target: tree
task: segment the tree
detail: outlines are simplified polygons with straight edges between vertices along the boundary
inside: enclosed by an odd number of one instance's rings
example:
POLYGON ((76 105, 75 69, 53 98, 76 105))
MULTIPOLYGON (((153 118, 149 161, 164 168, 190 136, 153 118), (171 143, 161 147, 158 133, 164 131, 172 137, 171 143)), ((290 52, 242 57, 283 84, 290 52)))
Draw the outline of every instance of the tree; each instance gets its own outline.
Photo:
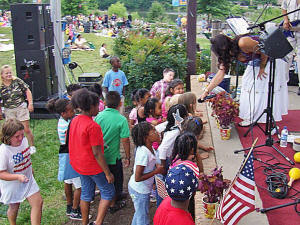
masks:
POLYGON ((207 14, 210 18, 210 16, 215 17, 219 17, 223 18, 229 15, 230 13, 231 2, 228 0, 197 0, 198 9, 196 10, 201 14, 207 14))
POLYGON ((88 4, 86 4, 90 1, 80 0, 62 0, 61 6, 62 8, 62 14, 65 15, 70 15, 74 16, 80 14, 80 13, 85 14, 87 12, 87 8, 88 4))
POLYGON ((161 19, 162 19, 163 16, 165 12, 165 10, 161 3, 160 3, 156 1, 154 3, 153 1, 151 8, 150 7, 149 17, 150 21, 157 21, 161 19))
POLYGON ((29 0, 0 0, 0 9, 5 10, 9 10, 10 6, 10 4, 21 3, 28 3, 33 1, 29 0))
POLYGON ((99 8, 102 10, 104 10, 108 9, 108 7, 112 4, 116 3, 118 1, 116 0, 97 0, 99 8))
POLYGON ((112 14, 116 14, 119 17, 126 17, 127 15, 127 10, 123 3, 118 2, 116 3, 111 5, 108 9, 108 15, 111 16, 112 14))

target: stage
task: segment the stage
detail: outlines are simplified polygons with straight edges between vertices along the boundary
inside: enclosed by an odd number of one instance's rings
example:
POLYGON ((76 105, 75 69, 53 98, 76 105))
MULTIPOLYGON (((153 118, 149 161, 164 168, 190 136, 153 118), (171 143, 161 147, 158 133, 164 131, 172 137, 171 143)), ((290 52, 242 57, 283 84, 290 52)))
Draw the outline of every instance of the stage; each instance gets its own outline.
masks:
MULTIPOLYGON (((209 173, 216 165, 223 166, 224 173, 224 177, 232 180, 235 176, 240 166, 243 159, 243 154, 234 154, 233 151, 238 150, 243 148, 237 130, 234 128, 232 129, 231 138, 230 140, 224 141, 221 140, 219 132, 216 125, 215 119, 210 116, 211 112, 210 108, 204 104, 200 105, 199 103, 198 108, 204 111, 208 114, 203 118, 208 118, 209 123, 206 127, 206 133, 204 137, 204 144, 213 143, 215 148, 215 152, 210 154, 209 159, 203 160, 204 167, 205 173, 209 173)), ((241 221, 237 224, 242 225, 257 224, 261 225, 265 225, 269 224, 267 216, 258 212, 252 212, 241 219, 241 221)), ((201 201, 202 197, 202 193, 197 193, 196 198, 196 224, 207 224, 207 225, 211 224, 212 220, 204 218, 201 201)), ((298 87, 289 87, 289 110, 300 110, 300 96, 297 95, 298 87)), ((191 83, 192 91, 199 97, 202 90, 198 87, 205 85, 197 81, 196 76, 192 76, 191 83)), ((262 203, 259 195, 256 189, 256 208, 262 208, 262 203)), ((297 224, 297 221, 290 221, 286 224, 297 224)), ((265 140, 265 137, 262 132, 259 138, 265 140)), ((215 220, 212 224, 221 224, 219 221, 215 220)), ((294 207, 288 207, 288 209, 294 212, 294 207)), ((275 213, 281 209, 277 210, 271 211, 269 212, 275 213)), ((298 216, 299 220, 300 222, 300 216, 298 216)), ((273 225, 275 223, 270 223, 273 225)))

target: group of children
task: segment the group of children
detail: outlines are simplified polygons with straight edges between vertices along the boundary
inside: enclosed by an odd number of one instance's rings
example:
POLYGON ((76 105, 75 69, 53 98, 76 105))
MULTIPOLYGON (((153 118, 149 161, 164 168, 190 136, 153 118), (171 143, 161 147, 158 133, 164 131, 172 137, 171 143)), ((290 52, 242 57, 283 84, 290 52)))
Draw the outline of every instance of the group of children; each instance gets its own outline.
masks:
MULTIPOLYGON (((136 91, 131 95, 135 107, 129 115, 129 126, 127 119, 123 116, 124 88, 128 83, 125 74, 120 70, 121 64, 119 58, 113 56, 110 60, 113 69, 106 73, 102 86, 96 84, 88 89, 73 85, 68 86, 68 96, 62 99, 53 99, 48 102, 47 109, 60 115, 57 128, 60 142, 58 179, 64 181, 67 204, 66 214, 72 219, 81 220, 84 225, 102 224, 107 211, 114 213, 124 207, 126 195, 123 191, 123 167, 129 167, 131 158, 130 143, 130 131, 135 146, 133 172, 128 184, 128 190, 134 205, 135 211, 132 221, 132 225, 150 225, 149 212, 150 195, 152 191, 157 190, 155 180, 159 179, 166 183, 164 187, 168 197, 162 195, 156 191, 157 210, 153 223, 158 225, 176 223, 179 215, 181 221, 187 224, 193 224, 193 195, 198 185, 199 174, 203 172, 202 156, 198 150, 199 148, 208 151, 214 148, 203 146, 196 140, 201 139, 203 132, 203 122, 196 110, 196 97, 192 92, 184 93, 184 83, 179 79, 174 79, 175 72, 171 69, 165 69, 163 73, 164 78, 154 84, 150 91, 143 88, 136 91), (95 197, 95 185, 99 189, 101 196, 96 220, 89 223, 89 215, 90 203, 95 197), (121 142, 125 153, 125 157, 122 161, 120 149, 121 142), (102 99, 102 87, 105 94, 105 108, 102 99), (185 182, 175 183, 180 177, 185 182), (73 194, 72 185, 76 188, 73 194), (168 214, 167 212, 172 210, 173 214, 168 214), (188 208, 192 214, 187 213, 188 208)), ((2 128, 2 144, 0 148, 1 155, 0 178, 9 182, 13 180, 18 184, 31 184, 16 202, 9 202, 9 220, 11 224, 15 224, 19 203, 27 198, 32 207, 32 224, 40 224, 41 218, 42 199, 37 185, 32 175, 30 155, 26 153, 28 144, 24 135, 24 129, 17 120, 5 122, 2 128), (24 162, 28 163, 28 176, 18 172, 17 167, 22 167, 24 162), (6 165, 10 155, 14 154, 15 165, 13 170, 6 165), (7 131, 7 127, 14 127, 7 131)), ((11 190, 6 196, 13 194, 11 190)))

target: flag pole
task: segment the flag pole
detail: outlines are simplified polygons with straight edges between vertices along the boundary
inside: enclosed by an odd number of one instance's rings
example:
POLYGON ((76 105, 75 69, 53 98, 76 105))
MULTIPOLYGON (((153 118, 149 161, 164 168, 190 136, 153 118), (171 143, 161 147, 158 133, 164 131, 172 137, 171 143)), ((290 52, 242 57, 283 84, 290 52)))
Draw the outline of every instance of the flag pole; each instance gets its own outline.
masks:
POLYGON ((244 161, 239 170, 233 181, 232 181, 230 186, 227 192, 225 193, 229 193, 231 190, 238 176, 244 167, 251 154, 253 151, 256 144, 258 140, 258 136, 254 141, 249 151, 247 156, 244 161))

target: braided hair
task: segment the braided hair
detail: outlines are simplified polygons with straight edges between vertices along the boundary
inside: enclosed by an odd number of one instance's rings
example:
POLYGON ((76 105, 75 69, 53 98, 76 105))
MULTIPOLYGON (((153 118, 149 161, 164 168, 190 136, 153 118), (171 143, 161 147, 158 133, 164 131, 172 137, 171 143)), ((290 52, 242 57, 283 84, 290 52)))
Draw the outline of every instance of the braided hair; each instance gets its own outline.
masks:
POLYGON ((159 100, 156 98, 150 98, 146 103, 144 107, 144 113, 146 117, 148 117, 152 115, 153 116, 155 111, 156 105, 158 102, 159 104, 159 100))
POLYGON ((176 114, 177 110, 178 110, 181 117, 184 118, 188 115, 188 113, 185 106, 181 104, 177 104, 170 107, 170 108, 167 115, 167 119, 168 123, 164 132, 170 131, 173 126, 174 128, 175 124, 175 120, 173 114, 173 113, 176 114))
POLYGON ((145 142, 146 138, 151 130, 154 129, 152 125, 150 123, 143 121, 145 122, 141 122, 134 126, 132 130, 132 138, 134 143, 137 147, 142 146, 146 144, 145 142))
POLYGON ((197 141, 196 137, 193 133, 189 132, 185 132, 181 134, 176 138, 172 155, 171 159, 172 163, 175 159, 177 160, 179 159, 183 161, 187 159, 191 152, 192 149, 194 152, 194 154, 196 154, 197 148, 197 141))

